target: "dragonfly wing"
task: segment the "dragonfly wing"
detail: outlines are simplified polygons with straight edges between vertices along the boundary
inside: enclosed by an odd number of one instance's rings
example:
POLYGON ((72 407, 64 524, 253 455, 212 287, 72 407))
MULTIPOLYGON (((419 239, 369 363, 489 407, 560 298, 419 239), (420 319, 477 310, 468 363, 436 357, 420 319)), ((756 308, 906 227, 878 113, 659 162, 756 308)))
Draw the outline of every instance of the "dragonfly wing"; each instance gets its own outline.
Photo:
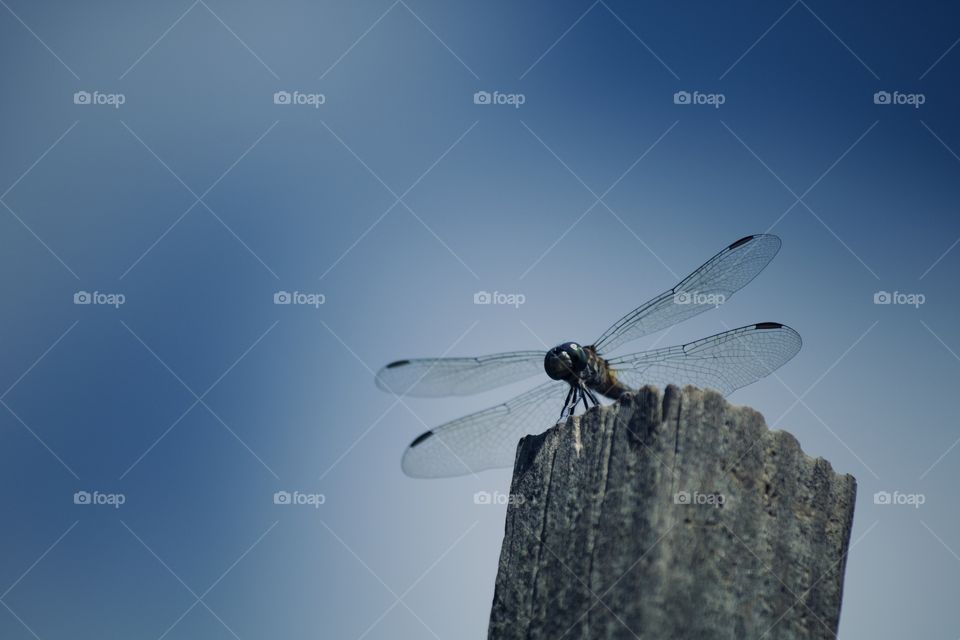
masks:
POLYGON ((471 474, 485 469, 509 467, 513 465, 518 441, 525 434, 540 432, 557 423, 563 399, 569 388, 565 382, 549 381, 504 403, 463 417, 440 426, 417 437, 405 451, 402 461, 402 469, 408 476, 423 478, 447 477, 471 474))
POLYGON ((802 342, 798 333, 789 327, 776 323, 761 323, 735 329, 683 345, 664 348, 610 359, 608 363, 619 380, 634 388, 647 384, 656 385, 662 389, 668 384, 683 386, 688 384, 717 390, 726 395, 768 375, 791 359, 800 350, 802 342))
POLYGON ((734 293, 747 284, 763 270, 779 250, 782 241, 776 236, 769 233, 744 237, 728 246, 684 279, 676 286, 628 313, 603 334, 594 344, 600 353, 607 353, 628 342, 674 325, 725 302, 734 293))
POLYGON ((390 393, 424 397, 455 396, 474 394, 525 379, 543 372, 544 351, 519 351, 472 358, 444 358, 401 360, 387 365, 376 374, 376 383, 379 388, 390 393))

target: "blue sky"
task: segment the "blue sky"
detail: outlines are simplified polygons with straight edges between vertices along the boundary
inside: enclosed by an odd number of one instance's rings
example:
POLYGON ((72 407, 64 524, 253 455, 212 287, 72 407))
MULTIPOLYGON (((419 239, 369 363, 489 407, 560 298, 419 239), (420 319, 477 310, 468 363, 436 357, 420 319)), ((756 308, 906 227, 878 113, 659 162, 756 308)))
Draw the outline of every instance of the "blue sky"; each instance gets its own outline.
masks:
POLYGON ((226 3, 204 0, 179 3, 6 3, 0 11, 3 150, 0 154, 0 240, 3 244, 0 383, 4 521, 0 544, 0 635, 6 638, 195 637, 484 637, 506 507, 473 503, 475 491, 508 491, 509 469, 433 483, 408 479, 399 468, 404 446, 426 428, 506 399, 532 381, 467 399, 397 401, 374 388, 372 371, 397 358, 480 354, 594 339, 616 319, 740 236, 769 231, 784 239, 779 257, 730 304, 634 347, 683 342, 754 321, 781 321, 802 333, 805 348, 779 374, 731 395, 797 436, 804 449, 860 481, 840 636, 956 638, 960 535, 954 490, 960 479, 953 391, 960 376, 958 312, 960 125, 957 120, 960 17, 948 3, 743 3, 511 2, 226 3), (521 307, 472 304, 478 290, 524 294, 521 307), (925 497, 921 506, 874 504, 882 491, 925 497), (877 292, 923 295, 923 305, 873 303, 877 292), (278 290, 313 295, 324 304, 273 304, 278 290), (274 504, 276 492, 298 493, 308 504, 274 504), (502 104, 475 104, 477 91, 505 96, 502 104), (77 292, 100 293, 94 304, 74 304, 77 292))

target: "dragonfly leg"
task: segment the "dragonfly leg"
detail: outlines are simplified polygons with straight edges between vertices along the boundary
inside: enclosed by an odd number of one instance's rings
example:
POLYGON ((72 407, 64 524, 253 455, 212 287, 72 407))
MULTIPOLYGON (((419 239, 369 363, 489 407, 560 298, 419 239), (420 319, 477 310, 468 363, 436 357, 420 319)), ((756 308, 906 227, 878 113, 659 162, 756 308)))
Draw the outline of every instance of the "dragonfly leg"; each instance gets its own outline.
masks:
POLYGON ((579 386, 573 386, 573 394, 569 411, 568 415, 572 416, 576 414, 577 405, 579 404, 581 396, 581 392, 579 386))
POLYGON ((589 392, 582 384, 578 387, 579 393, 579 398, 584 403, 585 411, 590 409, 589 400, 589 392))
POLYGON ((586 388, 584 390, 586 394, 589 398, 594 404, 594 406, 600 406, 600 404, 596 397, 590 389, 586 388))
POLYGON ((570 406, 571 400, 574 394, 575 387, 571 386, 571 387, 566 397, 563 407, 561 411, 560 420, 562 420, 566 417, 568 409, 570 406))
POLYGON ((580 385, 575 385, 574 388, 572 403, 570 409, 570 416, 575 415, 577 407, 580 401, 584 399, 583 390, 580 385))

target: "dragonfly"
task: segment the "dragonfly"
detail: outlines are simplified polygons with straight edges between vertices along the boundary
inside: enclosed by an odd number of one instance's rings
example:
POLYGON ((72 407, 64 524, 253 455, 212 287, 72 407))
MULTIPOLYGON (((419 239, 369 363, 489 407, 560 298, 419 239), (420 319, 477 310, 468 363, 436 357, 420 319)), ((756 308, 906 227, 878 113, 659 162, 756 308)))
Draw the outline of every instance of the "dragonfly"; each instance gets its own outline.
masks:
POLYGON ((625 314, 589 346, 569 341, 548 350, 517 351, 476 357, 405 359, 389 363, 375 375, 378 388, 398 396, 430 397, 463 396, 479 393, 546 373, 549 380, 501 404, 456 419, 418 435, 404 452, 401 467, 408 476, 422 478, 454 477, 488 469, 512 466, 519 437, 556 425, 556 410, 560 406, 560 420, 573 415, 581 402, 586 410, 600 404, 597 395, 614 401, 642 385, 690 385, 713 389, 725 396, 772 373, 798 353, 803 342, 796 330, 776 322, 759 322, 684 344, 613 357, 605 355, 632 341, 664 330, 721 304, 756 277, 769 264, 781 247, 781 240, 773 234, 757 234, 732 242, 672 288, 625 314))

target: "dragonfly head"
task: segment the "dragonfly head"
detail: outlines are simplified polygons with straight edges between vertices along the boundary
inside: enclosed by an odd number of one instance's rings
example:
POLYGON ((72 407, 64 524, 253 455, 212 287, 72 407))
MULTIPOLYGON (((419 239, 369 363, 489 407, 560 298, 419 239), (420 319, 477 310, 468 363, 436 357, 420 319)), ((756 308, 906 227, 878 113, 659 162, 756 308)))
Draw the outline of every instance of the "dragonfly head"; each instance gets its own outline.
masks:
POLYGON ((555 347, 546 353, 544 367, 548 376, 553 379, 571 382, 579 379, 581 372, 587 367, 587 355, 579 344, 572 342, 568 342, 555 347))

